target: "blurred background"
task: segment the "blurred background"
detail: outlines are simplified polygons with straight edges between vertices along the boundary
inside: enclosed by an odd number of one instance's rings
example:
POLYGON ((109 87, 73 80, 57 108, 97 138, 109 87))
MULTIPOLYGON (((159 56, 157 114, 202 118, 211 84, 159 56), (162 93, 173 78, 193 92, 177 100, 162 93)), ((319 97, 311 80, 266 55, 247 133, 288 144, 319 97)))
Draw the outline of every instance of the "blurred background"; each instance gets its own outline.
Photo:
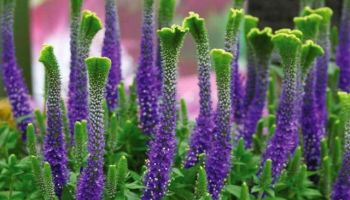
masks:
MULTIPOLYGON (((17 0, 17 4, 15 26, 15 36, 18 62, 22 68, 28 85, 37 105, 40 106, 42 102, 43 90, 43 67, 37 62, 38 54, 43 44, 48 43, 54 46, 56 55, 60 64, 63 84, 65 93, 67 89, 69 70, 69 0, 17 0)), ((117 0, 121 32, 122 56, 122 68, 124 81, 130 84, 138 66, 141 22, 142 16, 142 0, 117 0)), ((187 15, 189 11, 194 11, 198 13, 206 19, 210 40, 210 44, 212 48, 218 48, 223 47, 223 43, 227 12, 230 8, 233 0, 178 0, 175 23, 181 23, 183 18, 187 15)), ((248 13, 260 18, 259 27, 269 26, 275 29, 286 27, 292 27, 292 20, 299 12, 299 0, 250 0, 247 6, 248 13)), ((198 98, 198 93, 196 71, 196 59, 194 45, 190 37, 187 37, 180 59, 179 75, 178 96, 186 99, 190 107, 190 113, 196 114, 198 98)), ((95 12, 103 21, 104 17, 104 0, 85 0, 84 9, 89 9, 95 12)), ((339 20, 341 0, 330 0, 326 2, 334 11, 333 22, 335 26, 339 20)), ((100 31, 93 43, 91 51, 91 55, 100 55, 101 45, 103 37, 104 31, 100 31)), ((241 72, 244 76, 245 70, 244 61, 245 56, 243 48, 240 61, 241 72)), ((5 97, 3 89, 2 83, 0 80, 0 96, 5 97)))

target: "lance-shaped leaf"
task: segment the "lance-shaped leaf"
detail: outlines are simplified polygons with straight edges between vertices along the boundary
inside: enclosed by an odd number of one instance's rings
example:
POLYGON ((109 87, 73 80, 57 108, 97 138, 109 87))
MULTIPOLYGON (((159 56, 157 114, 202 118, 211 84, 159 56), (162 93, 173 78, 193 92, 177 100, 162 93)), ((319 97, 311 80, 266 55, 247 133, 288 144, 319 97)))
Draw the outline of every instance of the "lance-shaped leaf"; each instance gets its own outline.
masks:
POLYGON ((211 64, 209 51, 209 41, 204 19, 197 14, 192 12, 190 12, 188 17, 184 18, 183 26, 188 28, 191 34, 195 41, 198 60, 198 77, 199 81, 198 83, 200 90, 199 97, 200 95, 200 112, 196 120, 196 126, 193 131, 191 135, 190 142, 190 149, 187 155, 185 163, 186 168, 194 166, 198 161, 198 156, 207 150, 209 144, 209 140, 205 137, 212 134, 212 130, 214 125, 212 121, 212 108, 210 78, 211 64))
POLYGON ((256 78, 255 83, 255 95, 249 108, 247 108, 247 112, 244 119, 243 125, 241 129, 239 129, 240 133, 240 137, 244 137, 246 147, 251 147, 252 141, 252 137, 256 129, 257 124, 262 115, 263 107, 264 109, 265 103, 266 95, 268 87, 268 80, 269 68, 272 51, 274 47, 272 40, 272 29, 268 28, 261 30, 254 28, 249 32, 247 37, 249 45, 250 45, 253 53, 254 54, 256 78))
POLYGON ((150 143, 150 147, 148 153, 148 158, 147 171, 144 180, 145 189, 143 192, 142 199, 145 200, 151 199, 158 200, 162 198, 166 191, 169 179, 169 175, 171 168, 176 148, 175 134, 176 126, 176 80, 177 64, 184 37, 188 30, 188 29, 174 24, 171 28, 164 28, 158 31, 159 38, 160 38, 163 72, 164 77, 162 91, 160 108, 159 109, 159 128, 154 137, 150 143))
POLYGON ((104 97, 106 79, 108 75, 111 63, 110 59, 103 57, 92 57, 85 60, 89 74, 89 100, 90 98, 89 106, 88 135, 88 150, 89 154, 87 164, 79 178, 77 189, 77 200, 88 199, 97 200, 102 198, 104 183, 103 165, 104 163, 104 151, 105 145, 104 132, 103 109, 102 105, 104 97))
POLYGON ((206 163, 205 165, 208 178, 209 191, 213 199, 215 200, 219 199, 220 193, 224 184, 224 181, 228 174, 231 168, 231 152, 232 148, 231 141, 231 135, 230 128, 231 130, 230 116, 231 110, 230 87, 230 65, 232 61, 232 54, 220 49, 213 49, 211 53, 213 64, 216 75, 216 80, 218 91, 218 102, 217 113, 215 117, 215 126, 213 132, 213 136, 211 136, 211 144, 209 149, 207 153, 206 163))
MULTIPOLYGON (((77 62, 75 68, 74 77, 74 81, 71 82, 71 86, 72 92, 69 93, 68 104, 68 114, 70 125, 71 132, 74 130, 74 125, 76 121, 87 120, 88 116, 88 93, 87 72, 87 68, 84 61, 88 56, 91 43, 93 38, 96 34, 102 27, 102 23, 95 13, 88 11, 84 11, 82 15, 78 38, 78 43, 77 62)), ((72 140, 73 144, 75 142, 72 140)))
POLYGON ((44 144, 44 158, 51 166, 54 179, 55 189, 56 194, 60 197, 63 189, 66 183, 68 178, 67 159, 64 137, 63 128, 63 122, 61 110, 61 84, 59 71, 59 67, 55 56, 53 50, 53 46, 45 45, 41 51, 40 55, 39 60, 44 65, 48 83, 47 110, 47 127, 44 144))

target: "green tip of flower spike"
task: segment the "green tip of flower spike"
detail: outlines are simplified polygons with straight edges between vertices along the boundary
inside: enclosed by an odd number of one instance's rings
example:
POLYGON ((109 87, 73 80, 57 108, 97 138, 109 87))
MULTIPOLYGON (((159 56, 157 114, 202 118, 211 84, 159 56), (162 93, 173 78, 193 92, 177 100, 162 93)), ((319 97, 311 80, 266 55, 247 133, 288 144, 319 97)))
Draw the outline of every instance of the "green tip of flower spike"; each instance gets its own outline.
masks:
POLYGON ((197 13, 193 12, 189 12, 189 16, 184 19, 183 23, 183 27, 189 29, 190 32, 195 39, 196 40, 200 39, 206 31, 204 19, 200 17, 197 13))
POLYGON ((283 31, 281 32, 276 32, 276 34, 272 37, 272 41, 277 49, 279 50, 281 57, 281 58, 286 60, 287 61, 291 61, 295 59, 298 54, 298 52, 300 49, 302 45, 300 38, 299 38, 294 34, 289 34, 283 31))
POLYGON ((235 30, 238 30, 242 21, 244 17, 244 10, 242 9, 231 9, 229 13, 228 20, 228 22, 227 27, 228 25, 231 29, 235 30))
POLYGON ((229 74, 230 72, 230 65, 233 58, 232 54, 225 51, 221 49, 215 49, 211 50, 211 55, 216 73, 218 74, 216 75, 222 75, 229 74))
POLYGON ((80 31, 81 37, 83 37, 89 40, 93 40, 92 39, 96 34, 98 31, 102 29, 102 23, 98 16, 93 12, 87 10, 83 12, 80 31))
POLYGON ((324 54, 324 52, 323 48, 315 43, 311 40, 307 40, 302 46, 302 52, 301 63, 303 76, 307 74, 309 69, 316 58, 324 54))
POLYGON ((240 199, 243 200, 250 200, 250 195, 248 186, 246 182, 243 182, 241 189, 240 199))
POLYGON ((39 60, 41 62, 45 65, 46 68, 58 68, 57 62, 54 53, 53 47, 50 45, 44 45, 40 53, 39 60))
POLYGON ((306 7, 303 12, 303 16, 305 16, 313 14, 317 14, 322 17, 321 24, 326 25, 329 23, 330 23, 331 18, 333 14, 333 10, 327 7, 323 7, 315 9, 309 8, 311 7, 306 7))
POLYGON ((299 30, 303 33, 304 39, 304 40, 308 40, 309 39, 314 40, 317 36, 319 28, 319 26, 322 20, 322 18, 320 15, 316 14, 311 14, 306 16, 300 17, 295 17, 294 20, 293 20, 298 30, 299 30))
POLYGON ((299 39, 301 40, 303 37, 303 33, 299 30, 294 29, 282 28, 284 29, 280 29, 275 32, 275 34, 283 33, 293 35, 299 39))
POLYGON ((151 8, 153 6, 154 2, 154 0, 145 0, 144 3, 145 7, 147 8, 151 8))
POLYGON ((346 93, 346 92, 341 91, 339 92, 338 93, 338 97, 339 95, 340 102, 342 106, 340 107, 342 107, 342 111, 344 114, 349 113, 350 113, 350 93, 346 93))
POLYGON ((79 13, 81 10, 82 5, 83 1, 84 0, 71 0, 71 9, 72 13, 79 13))
POLYGON ((159 5, 159 12, 158 16, 159 22, 159 27, 161 28, 165 27, 170 26, 171 22, 172 22, 176 5, 176 0, 160 0, 159 5))
POLYGON ((184 37, 188 31, 188 28, 177 25, 174 25, 169 28, 167 27, 157 31, 162 45, 163 47, 171 49, 172 48, 176 48, 180 46, 181 45, 184 38, 184 37))
POLYGON ((236 8, 243 8, 244 4, 244 1, 246 0, 233 0, 233 7, 236 8))
POLYGON ((252 29, 257 27, 259 20, 259 18, 249 15, 245 15, 244 18, 244 28, 245 36, 247 37, 248 34, 251 30, 252 29))
POLYGON ((105 80, 107 76, 111 65, 111 61, 109 58, 103 57, 89 57, 91 58, 87 58, 85 61, 89 75, 89 79, 93 82, 104 84, 105 80))
POLYGON ((272 41, 273 36, 272 31, 272 29, 267 27, 262 30, 255 28, 252 29, 247 36, 248 41, 253 48, 257 55, 258 56, 270 55, 271 54, 274 47, 274 45, 272 41))

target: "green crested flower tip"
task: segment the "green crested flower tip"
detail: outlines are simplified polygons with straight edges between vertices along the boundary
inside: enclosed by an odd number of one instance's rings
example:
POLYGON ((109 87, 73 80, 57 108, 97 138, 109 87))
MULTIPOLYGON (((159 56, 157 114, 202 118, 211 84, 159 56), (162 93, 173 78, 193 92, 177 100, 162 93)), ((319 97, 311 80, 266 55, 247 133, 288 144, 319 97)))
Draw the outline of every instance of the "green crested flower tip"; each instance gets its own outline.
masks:
POLYGON ((307 40, 302 46, 301 60, 301 64, 303 72, 303 76, 307 74, 309 69, 314 61, 318 56, 322 56, 324 53, 324 52, 323 48, 315 43, 311 40, 307 40))
POLYGON ((184 37, 188 31, 188 28, 177 25, 174 25, 170 27, 172 28, 165 27, 167 28, 162 28, 162 29, 157 31, 158 34, 162 45, 164 48, 171 49, 176 49, 181 45, 184 38, 184 37))
POLYGON ((221 75, 225 75, 230 74, 230 65, 233 58, 232 54, 222 49, 214 49, 212 50, 211 51, 211 55, 213 62, 215 71, 218 76, 216 77, 221 77, 221 75))
POLYGON ((244 10, 242 9, 231 9, 229 13, 228 22, 227 26, 235 32, 238 31, 241 23, 244 18, 244 10))
POLYGON ((53 47, 50 45, 44 45, 40 53, 39 60, 41 62, 45 65, 46 68, 58 68, 57 62, 54 53, 53 47))
POLYGON ((205 24, 205 20, 198 15, 197 13, 193 12, 189 12, 189 16, 185 18, 183 22, 183 26, 184 28, 188 28, 193 37, 197 40, 201 38, 206 32, 205 24))
POLYGON ((87 68, 89 75, 89 79, 92 81, 96 81, 102 83, 104 83, 109 71, 111 65, 111 61, 109 58, 105 57, 90 57, 85 60, 86 66, 87 64, 87 68))
POLYGON ((160 0, 159 5, 159 26, 160 28, 168 26, 171 22, 173 18, 176 5, 176 0, 160 0))
POLYGON ((330 23, 333 13, 332 9, 331 9, 327 7, 323 7, 315 9, 313 9, 309 7, 305 7, 304 11, 303 12, 303 16, 307 16, 312 14, 316 14, 322 17, 321 24, 322 25, 326 25, 330 23))
POLYGON ((95 36, 98 31, 102 29, 102 23, 98 16, 95 13, 88 10, 84 10, 83 13, 82 17, 80 33, 82 37, 86 37, 87 39, 91 39, 95 36))
POLYGON ((145 7, 148 8, 152 8, 154 3, 154 0, 145 0, 144 3, 145 7))
POLYGON ((246 0, 233 0, 233 7, 238 8, 243 8, 244 4, 244 1, 246 0))
POLYGON ((294 34, 288 34, 283 31, 281 32, 276 32, 276 34, 272 37, 272 41, 277 49, 278 49, 282 59, 284 59, 286 61, 294 62, 299 51, 300 51, 302 44, 301 40, 294 34))
POLYGON ((303 33, 299 30, 294 29, 282 28, 284 29, 280 29, 275 32, 275 34, 281 33, 290 34, 295 36, 299 39, 302 40, 303 36, 303 33))
POLYGON ((82 5, 83 1, 84 0, 72 0, 70 1, 71 3, 71 9, 72 13, 79 13, 81 10, 82 5))
POLYGON ((248 34, 251 30, 252 29, 257 27, 259 20, 260 19, 251 15, 245 15, 244 18, 244 28, 245 36, 247 37, 248 34))
POLYGON ((342 110, 343 110, 348 113, 350 112, 350 93, 342 92, 344 91, 340 91, 336 94, 338 94, 340 101, 340 102, 342 106, 342 110))
POLYGON ((311 15, 300 17, 295 17, 293 21, 294 21, 296 28, 302 32, 304 37, 304 40, 313 39, 315 39, 317 36, 320 24, 323 18, 320 15, 316 14, 311 14, 311 15))
POLYGON ((257 55, 258 56, 270 55, 271 54, 274 47, 274 45, 272 41, 273 36, 272 29, 268 27, 267 27, 262 30, 255 28, 252 29, 247 36, 248 41, 249 43, 253 48, 257 55))

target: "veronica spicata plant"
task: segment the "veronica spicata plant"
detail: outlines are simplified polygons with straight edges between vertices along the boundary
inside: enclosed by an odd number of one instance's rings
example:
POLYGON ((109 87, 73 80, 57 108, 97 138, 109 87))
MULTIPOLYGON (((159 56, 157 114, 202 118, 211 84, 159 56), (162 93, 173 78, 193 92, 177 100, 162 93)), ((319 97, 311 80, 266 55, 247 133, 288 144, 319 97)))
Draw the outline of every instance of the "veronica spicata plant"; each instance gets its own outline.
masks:
POLYGON ((13 29, 14 17, 15 1, 7 0, 0 3, 3 3, 3 10, 1 16, 1 26, 2 48, 2 75, 5 89, 12 107, 13 114, 16 119, 17 126, 22 133, 22 138, 25 139, 25 134, 26 128, 29 123, 33 122, 33 111, 31 106, 29 93, 24 81, 21 70, 17 64, 15 52, 14 36, 13 29))
POLYGON ((211 99, 210 78, 211 63, 210 59, 208 34, 205 25, 204 19, 200 18, 198 14, 191 12, 187 18, 183 21, 184 26, 189 28, 190 33, 195 40, 198 58, 198 77, 199 81, 198 83, 200 90, 200 112, 196 120, 196 126, 192 133, 190 141, 190 147, 185 164, 186 168, 194 166, 198 161, 198 156, 202 153, 206 151, 208 147, 208 143, 211 141, 206 138, 212 134, 213 125, 212 103, 211 99))
POLYGON ((211 53, 214 69, 216 73, 216 77, 218 92, 218 100, 217 113, 215 117, 215 126, 213 132, 213 136, 210 137, 211 141, 207 154, 205 165, 208 178, 208 185, 209 191, 213 199, 215 200, 219 199, 219 196, 224 184, 224 182, 230 170, 231 164, 231 152, 232 148, 231 139, 231 133, 230 131, 231 127, 230 118, 231 110, 230 87, 230 67, 232 60, 232 54, 220 49, 213 49, 211 53))
POLYGON ((102 103, 104 98, 105 86, 111 63, 110 59, 103 57, 102 58, 96 57, 85 59, 89 77, 89 107, 88 130, 88 150, 89 154, 87 164, 79 178, 78 182, 76 199, 80 200, 85 199, 97 200, 102 198, 104 183, 104 176, 103 172, 105 139, 104 138, 103 112, 102 103))
POLYGON ((63 130, 63 122, 61 110, 61 84, 59 71, 59 67, 55 56, 53 50, 53 46, 44 46, 41 52, 39 60, 41 62, 44 64, 47 78, 48 89, 47 104, 47 129, 45 137, 44 148, 44 157, 46 161, 50 164, 52 170, 55 186, 55 191, 57 196, 61 196, 62 190, 66 183, 68 178, 67 159, 63 130))
POLYGON ((117 8, 116 0, 105 0, 105 34, 103 44, 102 52, 102 56, 107 57, 111 60, 111 66, 106 86, 106 98, 109 111, 112 112, 117 108, 118 100, 118 92, 117 87, 121 80, 122 79, 121 74, 121 52, 120 39, 119 22, 117 8))
POLYGON ((170 173, 176 146, 175 132, 176 128, 176 76, 178 59, 184 38, 188 30, 189 29, 175 25, 170 28, 164 28, 158 31, 158 35, 160 39, 163 71, 163 83, 161 99, 159 111, 159 128, 151 142, 149 147, 147 169, 144 182, 145 188, 142 197, 143 200, 158 200, 162 198, 166 192, 169 179, 169 173, 170 173))

